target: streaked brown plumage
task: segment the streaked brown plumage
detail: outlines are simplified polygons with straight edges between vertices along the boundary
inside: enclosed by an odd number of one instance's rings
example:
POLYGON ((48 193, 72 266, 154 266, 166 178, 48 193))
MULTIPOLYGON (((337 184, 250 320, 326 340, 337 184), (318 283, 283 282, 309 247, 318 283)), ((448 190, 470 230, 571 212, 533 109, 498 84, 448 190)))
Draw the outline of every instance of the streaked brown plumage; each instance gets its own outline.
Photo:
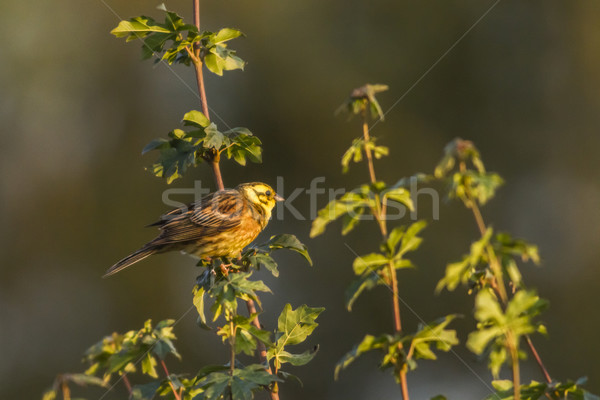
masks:
POLYGON ((110 276, 135 263, 153 254, 177 250, 195 255, 201 258, 230 257, 237 257, 243 248, 252 242, 267 225, 276 202, 282 200, 268 184, 255 182, 238 185, 235 189, 219 191, 202 198, 200 202, 190 204, 187 208, 174 210, 162 216, 160 220, 152 225, 161 228, 159 236, 135 252, 121 260, 108 269, 104 277, 110 276))

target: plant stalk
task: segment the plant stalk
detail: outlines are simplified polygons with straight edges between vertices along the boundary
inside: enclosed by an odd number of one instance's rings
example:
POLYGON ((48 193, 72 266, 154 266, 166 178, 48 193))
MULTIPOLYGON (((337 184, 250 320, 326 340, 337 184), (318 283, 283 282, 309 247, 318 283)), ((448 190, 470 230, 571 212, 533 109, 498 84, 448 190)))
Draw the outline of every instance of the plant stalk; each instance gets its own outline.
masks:
POLYGON ((520 370, 518 354, 517 348, 515 347, 513 338, 512 331, 508 331, 506 334, 506 339, 509 344, 509 351, 511 355, 511 361, 513 380, 513 396, 514 400, 520 400, 520 370))
POLYGON ((64 379, 61 383, 61 391, 62 389, 63 400, 71 400, 71 396, 70 389, 69 387, 66 379, 64 379))
POLYGON ((547 383, 552 383, 552 379, 550 375, 542 361, 535 347, 534 346, 532 341, 529 335, 525 335, 525 338, 529 348, 537 363, 540 368, 542 373, 546 379, 547 383))
MULTIPOLYGON (((193 63, 195 68, 197 84, 201 102, 203 114, 210 120, 204 80, 203 73, 203 65, 202 56, 200 53, 200 44, 195 44, 194 52, 195 56, 193 59, 193 63)), ((200 33, 200 0, 193 0, 193 5, 194 23, 200 33)))
MULTIPOLYGON (((396 270, 392 262, 388 263, 390 278, 390 284, 392 291, 392 301, 395 334, 399 334, 402 330, 400 311, 397 275, 396 270)), ((367 113, 364 109, 362 113, 363 121, 362 128, 363 132, 363 136, 365 143, 365 154, 369 172, 370 180, 373 185, 377 182, 376 177, 372 154, 370 148, 366 145, 370 140, 368 125, 367 113)), ((386 241, 388 236, 386 217, 386 209, 385 204, 382 205, 381 197, 377 193, 375 196, 375 208, 373 212, 379 226, 383 240, 386 241)), ((403 400, 409 400, 409 396, 408 391, 406 375, 406 368, 404 367, 399 373, 399 377, 403 400)), ((401 350, 403 348, 402 344, 398 344, 401 350)))
POLYGON ((181 400, 181 397, 178 391, 177 391, 170 378, 170 374, 164 360, 160 359, 160 363, 166 376, 169 381, 169 384, 172 390, 174 395, 177 400, 181 400))
MULTIPOLYGON (((208 109, 208 104, 204 85, 202 56, 200 52, 199 44, 195 46, 195 55, 194 64, 198 86, 203 112, 208 120, 210 120, 208 109)), ((209 162, 211 166, 217 188, 217 190, 224 190, 224 185, 219 165, 220 157, 218 151, 209 162)), ((257 341, 257 351, 260 362, 265 366, 265 370, 272 374, 272 372, 267 360, 267 354, 265 345, 261 341, 257 341)), ((200 32, 200 0, 193 0, 193 4, 194 24, 200 32)), ((250 315, 257 313, 256 307, 253 300, 250 299, 246 301, 247 308, 250 315)), ((270 391, 271 400, 280 400, 277 391, 270 391)), ((257 315, 253 320, 252 324, 259 329, 262 329, 257 315)))
POLYGON ((131 396, 132 392, 132 386, 126 374, 123 374, 122 377, 122 379, 127 389, 130 396, 131 396))
POLYGON ((231 320, 230 323, 230 348, 231 352, 230 357, 230 374, 232 377, 235 369, 235 347, 236 335, 235 328, 233 320, 231 320))
POLYGON ((373 162, 372 154, 370 148, 367 147, 367 144, 370 140, 370 138, 368 126, 366 114, 366 111, 363 111, 363 135, 365 142, 365 152, 367 160, 369 171, 371 182, 374 183, 376 182, 376 177, 373 162))

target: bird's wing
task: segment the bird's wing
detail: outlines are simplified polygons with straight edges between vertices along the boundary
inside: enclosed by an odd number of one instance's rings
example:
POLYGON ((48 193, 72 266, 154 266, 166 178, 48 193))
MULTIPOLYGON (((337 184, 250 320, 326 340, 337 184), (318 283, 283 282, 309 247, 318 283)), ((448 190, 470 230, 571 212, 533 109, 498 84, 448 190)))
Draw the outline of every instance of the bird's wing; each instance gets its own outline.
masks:
POLYGON ((203 199, 185 212, 170 212, 171 219, 164 221, 161 226, 162 233, 155 241, 156 244, 160 244, 184 242, 196 240, 204 236, 209 236, 219 232, 237 227, 241 222, 241 218, 245 209, 244 205, 244 201, 239 192, 232 190, 228 190, 215 193, 203 199))

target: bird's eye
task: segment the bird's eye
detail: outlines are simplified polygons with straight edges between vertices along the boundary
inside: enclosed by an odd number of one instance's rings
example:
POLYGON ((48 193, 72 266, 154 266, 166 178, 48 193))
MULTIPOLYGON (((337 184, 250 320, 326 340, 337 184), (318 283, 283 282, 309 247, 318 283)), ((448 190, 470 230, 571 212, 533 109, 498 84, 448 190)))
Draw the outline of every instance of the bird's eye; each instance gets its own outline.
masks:
POLYGON ((273 193, 269 190, 268 190, 265 192, 266 196, 270 197, 272 194, 273 193))

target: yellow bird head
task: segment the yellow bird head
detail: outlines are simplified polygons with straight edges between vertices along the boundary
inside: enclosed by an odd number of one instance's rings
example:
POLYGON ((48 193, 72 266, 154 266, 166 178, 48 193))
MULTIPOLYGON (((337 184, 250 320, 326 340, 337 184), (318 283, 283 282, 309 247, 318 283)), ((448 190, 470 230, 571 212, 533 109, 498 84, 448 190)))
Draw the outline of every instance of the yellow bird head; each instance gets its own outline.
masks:
POLYGON ((274 208, 277 201, 283 201, 284 199, 278 195, 270 186, 264 183, 256 182, 246 183, 238 185, 236 188, 246 199, 256 206, 260 207, 264 210, 267 222, 270 219, 272 210, 274 208))

